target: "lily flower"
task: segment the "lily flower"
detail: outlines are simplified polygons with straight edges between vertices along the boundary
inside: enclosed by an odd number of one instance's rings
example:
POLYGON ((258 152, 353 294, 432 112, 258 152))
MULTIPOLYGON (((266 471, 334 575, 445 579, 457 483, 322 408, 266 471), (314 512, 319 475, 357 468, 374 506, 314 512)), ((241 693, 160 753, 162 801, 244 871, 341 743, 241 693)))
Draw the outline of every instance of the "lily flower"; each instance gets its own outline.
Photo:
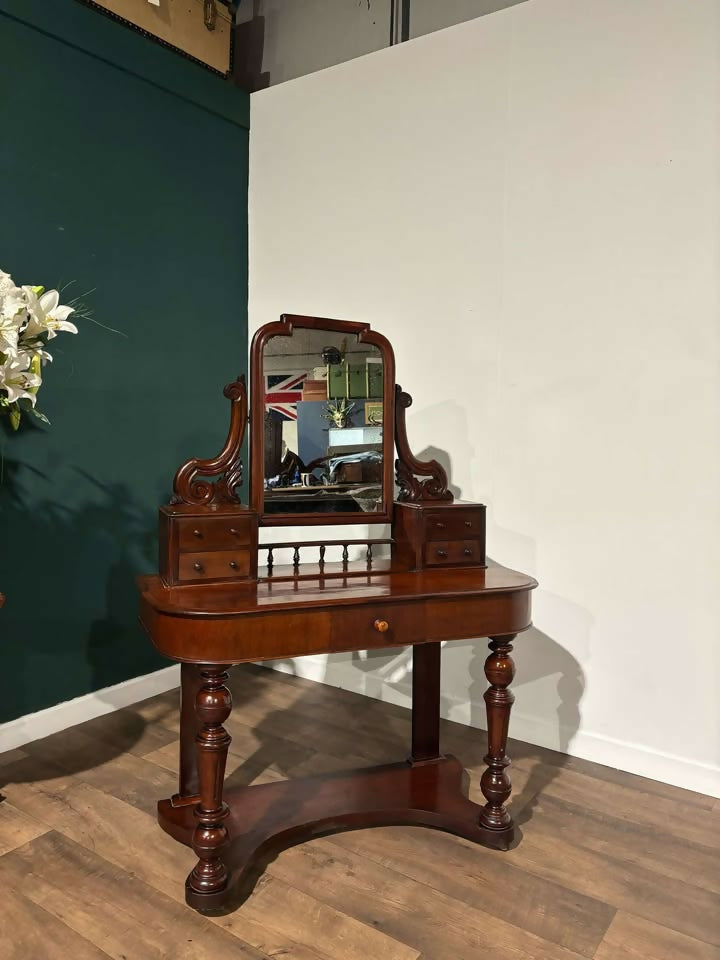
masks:
POLYGON ((33 359, 29 354, 19 353, 17 357, 8 357, 5 363, 0 369, 0 387, 6 391, 8 403, 13 403, 20 399, 28 399, 34 408, 36 401, 36 393, 43 380, 38 372, 34 372, 33 367, 38 370, 38 364, 33 363, 33 359))
POLYGON ((54 338, 58 332, 78 333, 77 327, 67 319, 75 309, 59 303, 59 294, 57 290, 46 291, 38 297, 33 288, 25 286, 24 290, 28 300, 29 321, 25 331, 29 337, 34 337, 46 331, 49 339, 54 338))

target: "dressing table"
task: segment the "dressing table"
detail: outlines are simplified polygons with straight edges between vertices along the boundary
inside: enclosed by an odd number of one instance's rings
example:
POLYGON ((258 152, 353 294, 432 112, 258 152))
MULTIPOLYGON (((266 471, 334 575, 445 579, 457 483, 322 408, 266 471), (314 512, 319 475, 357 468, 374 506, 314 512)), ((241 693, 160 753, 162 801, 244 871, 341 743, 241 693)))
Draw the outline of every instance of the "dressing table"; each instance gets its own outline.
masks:
POLYGON ((231 407, 229 433, 223 450, 211 460, 191 459, 176 472, 171 503, 160 508, 159 575, 140 577, 140 619, 157 650, 181 664, 181 728, 178 793, 158 803, 158 822, 172 837, 193 849, 199 860, 186 880, 186 903, 201 911, 223 909, 236 900, 262 856, 321 833, 373 825, 416 824, 443 829, 489 847, 507 850, 514 828, 505 805, 511 792, 506 746, 512 702, 512 640, 531 623, 532 578, 485 560, 485 506, 454 501, 443 466, 415 458, 409 447, 404 415, 412 399, 395 384, 395 361, 390 343, 366 324, 286 314, 257 331, 251 349, 249 408, 244 377, 224 388, 231 407), (224 727, 232 707, 226 669, 238 663, 401 646, 412 646, 412 730, 409 758, 390 765, 224 790, 224 773, 230 737, 224 727), (490 653, 485 663, 488 748, 481 784, 485 805, 473 803, 463 793, 461 762, 440 752, 440 648, 442 642, 489 637, 490 653), (341 536, 299 540, 266 536, 273 528, 334 526, 341 536), (250 424, 250 503, 242 504, 236 492, 242 478, 241 449, 250 424), (376 529, 378 524, 390 525, 390 538, 342 536, 351 524, 376 529))

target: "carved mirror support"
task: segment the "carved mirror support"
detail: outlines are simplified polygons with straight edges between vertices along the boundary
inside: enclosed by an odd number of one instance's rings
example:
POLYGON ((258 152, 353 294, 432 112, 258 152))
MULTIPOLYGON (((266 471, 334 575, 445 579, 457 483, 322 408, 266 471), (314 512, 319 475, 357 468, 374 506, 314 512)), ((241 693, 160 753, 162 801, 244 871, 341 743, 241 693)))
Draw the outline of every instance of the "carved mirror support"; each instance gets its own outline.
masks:
POLYGON ((224 447, 215 458, 204 460, 197 458, 190 459, 179 468, 174 478, 172 504, 210 505, 223 503, 238 504, 240 500, 235 491, 242 481, 243 468, 240 454, 245 432, 248 408, 245 378, 243 374, 224 388, 223 395, 231 401, 230 427, 224 447), (217 477, 213 482, 202 478, 217 477))

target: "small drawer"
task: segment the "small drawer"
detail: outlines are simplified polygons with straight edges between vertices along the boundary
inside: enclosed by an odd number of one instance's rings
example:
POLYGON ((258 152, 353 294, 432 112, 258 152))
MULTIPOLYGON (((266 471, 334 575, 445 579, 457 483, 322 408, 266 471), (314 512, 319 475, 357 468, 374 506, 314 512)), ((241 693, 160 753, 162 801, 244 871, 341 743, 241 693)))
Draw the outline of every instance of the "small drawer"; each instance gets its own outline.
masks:
POLYGON ((239 546, 246 546, 250 544, 251 536, 251 517, 197 517, 176 520, 178 531, 178 542, 180 551, 229 550, 239 546))
POLYGON ((247 577, 250 569, 250 551, 242 549, 224 551, 210 552, 182 553, 178 557, 178 573, 180 581, 194 581, 230 579, 247 577))
POLYGON ((484 531, 485 519, 483 510, 455 508, 451 507, 443 511, 429 512, 425 515, 425 534, 427 540, 449 541, 464 538, 484 538, 484 531))
POLYGON ((380 648, 412 644, 425 640, 425 616, 423 602, 378 605, 369 604, 358 608, 338 608, 333 610, 331 647, 332 651, 341 651, 380 648))
POLYGON ((462 541, 438 541, 427 543, 425 547, 425 561, 427 565, 484 564, 482 543, 478 541, 464 540, 462 541))

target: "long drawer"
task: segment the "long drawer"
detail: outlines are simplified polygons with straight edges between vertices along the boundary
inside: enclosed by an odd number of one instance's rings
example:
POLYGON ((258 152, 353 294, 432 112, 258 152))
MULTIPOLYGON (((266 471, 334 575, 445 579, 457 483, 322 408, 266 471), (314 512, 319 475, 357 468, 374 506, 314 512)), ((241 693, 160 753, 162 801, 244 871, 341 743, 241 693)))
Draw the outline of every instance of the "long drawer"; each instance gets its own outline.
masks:
POLYGON ((368 649, 412 644, 426 639, 425 616, 424 603, 416 601, 412 603, 376 604, 359 607, 337 608, 332 612, 331 643, 333 651, 368 649))

